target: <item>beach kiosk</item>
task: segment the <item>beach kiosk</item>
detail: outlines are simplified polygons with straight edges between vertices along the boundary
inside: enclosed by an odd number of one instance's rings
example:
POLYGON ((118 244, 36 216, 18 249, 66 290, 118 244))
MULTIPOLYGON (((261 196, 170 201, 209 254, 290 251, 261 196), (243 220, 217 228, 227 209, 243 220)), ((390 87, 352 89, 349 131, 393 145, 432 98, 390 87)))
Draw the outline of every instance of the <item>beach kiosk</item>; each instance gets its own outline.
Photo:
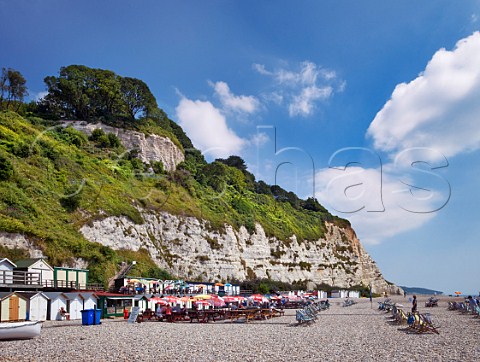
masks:
POLYGON ((23 320, 27 320, 27 309, 28 299, 21 295, 15 292, 0 292, 0 322, 16 321, 23 320))
POLYGON ((47 318, 47 314, 48 304, 49 298, 42 292, 23 292, 16 292, 27 299, 27 320, 36 321, 45 321, 47 318))
POLYGON ((49 299, 48 307, 47 312, 47 320, 61 320, 67 316, 62 316, 60 311, 62 307, 68 314, 68 307, 69 299, 64 293, 60 292, 43 292, 49 299))
POLYGON ((95 293, 98 298, 98 303, 97 308, 102 310, 101 314, 102 318, 119 317, 123 317, 125 308, 129 312, 131 311, 134 296, 130 295, 126 295, 117 293, 103 292, 97 292, 95 293))

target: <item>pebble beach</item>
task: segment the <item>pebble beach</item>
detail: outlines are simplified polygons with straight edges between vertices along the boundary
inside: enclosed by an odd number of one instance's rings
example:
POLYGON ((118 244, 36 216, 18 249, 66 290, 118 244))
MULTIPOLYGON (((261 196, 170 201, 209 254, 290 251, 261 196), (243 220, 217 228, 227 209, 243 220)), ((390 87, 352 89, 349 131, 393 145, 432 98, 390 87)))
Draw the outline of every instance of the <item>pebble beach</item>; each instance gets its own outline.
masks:
MULTIPOLYGON (((285 316, 245 323, 241 322, 219 321, 207 323, 194 323, 184 322, 172 323, 149 321, 137 324, 129 324, 123 319, 102 320, 102 325, 82 326, 80 321, 46 321, 43 325, 41 335, 35 339, 15 341, 0 341, 0 360, 5 361, 187 361, 283 361, 288 360, 317 361, 467 361, 480 360, 480 319, 454 311, 447 310, 447 303, 460 298, 440 297, 439 307, 425 308, 426 297, 418 296, 419 311, 431 313, 434 324, 439 327, 440 335, 431 333, 417 334, 407 330, 406 325, 396 325, 388 322, 388 314, 378 310, 377 298, 371 305, 369 299, 358 299, 357 304, 347 307, 341 307, 342 300, 332 299, 330 309, 320 312, 316 322, 307 326, 298 325, 295 319, 295 310, 287 310, 285 316)), ((411 308, 407 297, 393 297, 394 301, 404 305, 405 312, 411 308)))

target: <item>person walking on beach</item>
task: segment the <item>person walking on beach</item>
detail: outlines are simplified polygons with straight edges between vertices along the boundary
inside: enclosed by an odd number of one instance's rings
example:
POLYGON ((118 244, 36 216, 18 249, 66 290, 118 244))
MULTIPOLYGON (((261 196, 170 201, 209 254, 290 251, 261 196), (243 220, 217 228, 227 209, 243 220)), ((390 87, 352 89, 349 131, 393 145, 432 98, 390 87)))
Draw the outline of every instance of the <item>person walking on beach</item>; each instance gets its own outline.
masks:
POLYGON ((417 302, 416 295, 413 295, 412 308, 412 313, 416 313, 417 311, 417 302))

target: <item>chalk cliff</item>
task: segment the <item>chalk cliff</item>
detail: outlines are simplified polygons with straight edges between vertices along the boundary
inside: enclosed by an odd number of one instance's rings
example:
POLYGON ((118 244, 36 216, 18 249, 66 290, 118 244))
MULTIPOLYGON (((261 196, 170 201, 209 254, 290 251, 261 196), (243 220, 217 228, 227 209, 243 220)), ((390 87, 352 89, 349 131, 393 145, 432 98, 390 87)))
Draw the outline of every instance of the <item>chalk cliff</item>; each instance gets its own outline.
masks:
POLYGON ((145 248, 160 267, 167 269, 174 274, 187 279, 198 278, 206 280, 218 280, 232 278, 243 280, 249 278, 268 278, 289 282, 304 280, 317 284, 325 283, 345 288, 360 284, 367 285, 371 284, 374 291, 394 293, 399 291, 398 287, 385 281, 376 264, 363 248, 352 229, 344 229, 328 223, 326 225, 328 232, 323 239, 299 242, 295 236, 283 241, 273 237, 267 237, 261 225, 256 224, 254 233, 250 233, 243 227, 237 230, 227 224, 222 231, 211 230, 208 222, 191 217, 176 216, 163 212, 143 212, 145 223, 138 225, 123 217, 108 217, 83 226, 80 231, 89 240, 116 249, 126 249, 137 250, 145 248))
POLYGON ((106 133, 111 133, 116 135, 120 140, 124 147, 130 150, 135 149, 139 151, 138 157, 145 163, 153 161, 161 161, 166 171, 173 171, 180 162, 184 161, 184 154, 169 138, 159 136, 154 134, 146 136, 144 133, 112 127, 101 123, 90 123, 79 121, 65 121, 63 124, 65 127, 69 125, 78 130, 90 135, 94 129, 101 129, 106 133))

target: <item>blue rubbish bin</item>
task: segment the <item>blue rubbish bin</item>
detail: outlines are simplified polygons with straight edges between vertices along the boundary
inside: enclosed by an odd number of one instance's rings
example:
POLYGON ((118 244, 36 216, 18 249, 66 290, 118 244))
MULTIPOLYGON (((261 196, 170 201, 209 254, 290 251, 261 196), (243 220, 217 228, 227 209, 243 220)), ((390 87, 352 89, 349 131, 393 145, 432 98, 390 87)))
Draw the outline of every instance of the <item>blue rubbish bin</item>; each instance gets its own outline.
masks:
POLYGON ((96 309, 95 311, 95 315, 94 324, 97 325, 101 324, 100 318, 101 320, 101 314, 102 310, 100 309, 96 309))
POLYGON ((82 325, 93 325, 94 323, 94 310, 92 309, 86 309, 88 310, 83 310, 81 311, 82 315, 82 325))

